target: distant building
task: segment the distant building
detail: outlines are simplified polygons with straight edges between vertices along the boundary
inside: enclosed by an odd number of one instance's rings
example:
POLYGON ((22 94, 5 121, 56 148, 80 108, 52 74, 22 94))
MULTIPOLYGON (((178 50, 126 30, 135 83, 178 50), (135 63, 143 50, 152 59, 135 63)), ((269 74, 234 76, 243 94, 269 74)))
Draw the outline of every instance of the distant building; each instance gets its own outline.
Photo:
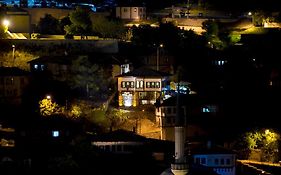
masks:
POLYGON ((119 6, 117 7, 116 8, 116 17, 121 19, 132 20, 138 20, 145 19, 146 17, 146 9, 145 7, 135 6, 119 6))
POLYGON ((172 150, 173 146, 173 142, 166 141, 148 138, 138 135, 135 133, 130 131, 122 130, 118 130, 98 135, 92 137, 91 145, 98 147, 101 150, 108 153, 119 154, 128 154, 147 153, 151 153, 151 156, 155 156, 156 160, 160 154, 164 156, 162 158, 172 150))
POLYGON ((164 85, 167 78, 170 74, 165 73, 149 69, 143 68, 139 68, 124 74, 117 76, 118 82, 119 102, 119 106, 123 106, 127 107, 150 104, 154 104, 159 97, 161 96, 162 88, 164 85))
POLYGON ((3 13, 4 11, 4 19, 8 20, 10 24, 9 24, 8 28, 9 32, 14 33, 22 33, 27 34, 28 37, 31 32, 31 26, 30 19, 31 19, 30 15, 27 11, 20 8, 12 7, 6 7, 8 8, 4 8, 3 13))
POLYGON ((206 148, 199 148, 195 149, 193 155, 192 153, 193 160, 193 164, 201 165, 210 168, 215 172, 220 175, 235 175, 236 173, 236 155, 234 151, 228 150, 224 148, 211 146, 209 142, 206 148))
POLYGON ((69 72, 70 67, 72 59, 77 57, 65 56, 43 56, 28 62, 30 64, 30 68, 31 72, 36 73, 44 72, 48 72, 53 79, 61 81, 65 81, 69 72))
MULTIPOLYGON (((186 137, 189 138, 200 137, 204 137, 210 135, 211 133, 208 126, 202 125, 202 122, 207 122, 207 121, 216 119, 219 114, 219 105, 215 103, 206 102, 205 100, 201 98, 196 95, 187 95, 181 94, 179 101, 180 105, 181 113, 184 119, 183 124, 186 130, 186 137)), ((174 129, 176 117, 176 105, 177 97, 173 96, 156 105, 156 112, 155 110, 156 118, 156 123, 160 127, 161 133, 161 139, 166 140, 174 141, 175 137, 174 129)))
POLYGON ((0 67, 0 103, 14 105, 20 105, 22 101, 22 96, 27 85, 28 85, 29 81, 29 73, 18 68, 12 67, 0 67))

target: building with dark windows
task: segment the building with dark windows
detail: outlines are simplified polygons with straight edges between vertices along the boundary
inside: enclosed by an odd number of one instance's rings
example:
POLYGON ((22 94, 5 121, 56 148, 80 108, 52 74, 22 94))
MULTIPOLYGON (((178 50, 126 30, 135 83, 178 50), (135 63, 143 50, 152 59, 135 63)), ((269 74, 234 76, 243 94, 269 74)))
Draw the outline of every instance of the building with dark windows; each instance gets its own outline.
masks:
MULTIPOLYGON (((212 130, 210 128, 212 127, 212 123, 216 123, 216 121, 220 119, 221 112, 222 112, 219 104, 215 102, 208 101, 205 99, 195 94, 191 95, 190 93, 189 95, 181 94, 179 101, 180 108, 180 112, 183 116, 183 124, 186 130, 186 137, 190 139, 195 138, 204 138, 212 134, 212 130), (208 123, 209 125, 205 125, 204 123, 208 123)), ((176 106, 176 96, 173 96, 167 99, 166 99, 161 103, 156 104, 156 112, 155 110, 156 118, 156 122, 160 128, 161 134, 161 139, 166 140, 174 141, 175 134, 174 129, 176 118, 177 109, 176 106)))
POLYGON ((14 105, 20 105, 22 101, 22 96, 27 85, 28 85, 29 81, 29 73, 18 68, 12 67, 0 67, 0 103, 14 105))

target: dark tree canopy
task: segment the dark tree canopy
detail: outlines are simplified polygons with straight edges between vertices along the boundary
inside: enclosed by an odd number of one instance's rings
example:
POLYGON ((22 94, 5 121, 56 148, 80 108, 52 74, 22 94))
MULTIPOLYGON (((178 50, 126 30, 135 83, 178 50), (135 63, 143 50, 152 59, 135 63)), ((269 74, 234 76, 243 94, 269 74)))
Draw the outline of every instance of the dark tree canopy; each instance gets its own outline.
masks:
POLYGON ((59 20, 58 20, 49 14, 45 14, 44 18, 40 18, 40 20, 38 26, 38 32, 41 34, 57 34, 61 33, 60 31, 59 24, 59 20))
POLYGON ((76 10, 71 13, 70 14, 70 20, 72 24, 70 25, 65 26, 65 30, 67 34, 74 35, 80 35, 81 37, 90 35, 92 31, 92 22, 90 18, 90 11, 82 8, 81 7, 77 7, 76 10))

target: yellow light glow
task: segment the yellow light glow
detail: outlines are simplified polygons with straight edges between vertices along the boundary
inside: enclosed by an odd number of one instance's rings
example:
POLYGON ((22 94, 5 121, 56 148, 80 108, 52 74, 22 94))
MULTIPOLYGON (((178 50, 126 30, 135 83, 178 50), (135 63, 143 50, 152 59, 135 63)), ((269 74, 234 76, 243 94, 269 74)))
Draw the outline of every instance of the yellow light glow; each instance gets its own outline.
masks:
POLYGON ((7 27, 10 25, 10 21, 5 19, 4 21, 3 19, 3 25, 7 27))

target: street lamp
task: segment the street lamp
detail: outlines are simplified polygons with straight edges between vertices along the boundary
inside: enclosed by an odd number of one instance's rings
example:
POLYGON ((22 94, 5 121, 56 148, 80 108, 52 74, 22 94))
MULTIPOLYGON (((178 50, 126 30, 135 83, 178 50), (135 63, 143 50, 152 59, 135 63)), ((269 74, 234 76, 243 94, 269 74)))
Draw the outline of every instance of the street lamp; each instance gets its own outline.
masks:
POLYGON ((159 71, 159 56, 160 52, 159 54, 160 50, 158 50, 164 46, 165 45, 161 44, 157 47, 157 52, 156 65, 156 70, 159 71))
POLYGON ((13 62, 13 66, 14 68, 15 58, 15 45, 12 45, 12 56, 13 62))
POLYGON ((48 95, 45 97, 49 100, 51 100, 51 95, 48 95))

